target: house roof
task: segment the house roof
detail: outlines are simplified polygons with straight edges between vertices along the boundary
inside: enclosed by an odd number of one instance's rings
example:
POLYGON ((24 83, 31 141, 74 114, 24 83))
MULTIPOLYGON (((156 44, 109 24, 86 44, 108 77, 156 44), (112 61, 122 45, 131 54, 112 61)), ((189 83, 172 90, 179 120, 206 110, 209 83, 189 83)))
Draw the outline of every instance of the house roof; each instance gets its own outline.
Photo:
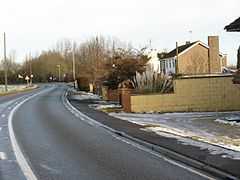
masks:
MULTIPOLYGON (((196 42, 198 41, 194 42, 180 46, 178 46, 178 54, 182 53, 184 51, 192 46, 196 43, 198 43, 196 42)), ((165 54, 165 55, 160 58, 160 59, 164 59, 172 57, 175 57, 177 52, 176 49, 176 47, 174 50, 170 51, 170 52, 165 54)))
MULTIPOLYGON (((191 43, 190 43, 180 46, 178 46, 178 54, 179 56, 186 52, 196 45, 199 44, 206 48, 209 48, 209 46, 200 41, 196 41, 191 43)), ((174 49, 168 53, 164 54, 161 54, 161 56, 159 56, 160 61, 162 59, 166 59, 176 57, 176 48, 174 49)), ((220 53, 219 54, 220 56, 224 56, 224 54, 220 53)))
POLYGON ((236 31, 240 32, 240 17, 233 22, 226 26, 225 27, 224 29, 230 32, 238 32, 236 31))

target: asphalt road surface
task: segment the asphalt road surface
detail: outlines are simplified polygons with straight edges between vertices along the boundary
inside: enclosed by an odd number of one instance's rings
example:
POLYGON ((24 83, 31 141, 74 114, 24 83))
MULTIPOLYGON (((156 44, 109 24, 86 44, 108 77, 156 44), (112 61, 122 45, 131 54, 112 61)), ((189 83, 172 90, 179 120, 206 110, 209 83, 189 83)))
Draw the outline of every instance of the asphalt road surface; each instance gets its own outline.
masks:
POLYGON ((184 180, 191 179, 209 179, 202 174, 180 165, 174 162, 169 161, 122 140, 115 137, 102 128, 93 126, 81 120, 81 117, 74 116, 63 104, 63 95, 67 88, 64 84, 52 87, 21 105, 17 111, 13 114, 13 129, 18 142, 21 149, 32 170, 38 179, 45 180, 60 180, 64 179, 71 180, 145 180, 168 180, 180 179, 184 180))

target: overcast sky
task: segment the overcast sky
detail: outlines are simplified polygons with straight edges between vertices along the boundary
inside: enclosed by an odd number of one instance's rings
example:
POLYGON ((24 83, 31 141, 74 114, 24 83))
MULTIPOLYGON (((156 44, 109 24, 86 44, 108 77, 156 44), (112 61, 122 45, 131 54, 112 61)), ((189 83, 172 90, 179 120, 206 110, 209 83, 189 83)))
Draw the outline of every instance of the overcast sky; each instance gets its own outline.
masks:
MULTIPOLYGON (((96 35, 102 35, 110 37, 116 37, 121 40, 129 42, 138 47, 145 45, 151 40, 153 48, 170 50, 175 47, 175 41, 182 43, 188 40, 200 40, 207 43, 207 35, 220 35, 220 48, 222 52, 228 54, 229 64, 236 64, 236 52, 240 43, 240 33, 228 33, 223 30, 224 26, 228 24, 240 16, 239 10, 240 4, 240 0, 117 0, 21 0, 2 0, 0 8, 0 25, 1 29, 0 40, 3 40, 2 33, 6 30, 7 38, 8 52, 14 49, 17 53, 17 61, 21 62, 25 54, 30 53, 34 54, 42 50, 50 48, 59 40, 66 38, 74 39, 79 43, 89 37, 96 35)), ((0 43, 0 54, 2 58, 3 50, 2 43, 0 43)))

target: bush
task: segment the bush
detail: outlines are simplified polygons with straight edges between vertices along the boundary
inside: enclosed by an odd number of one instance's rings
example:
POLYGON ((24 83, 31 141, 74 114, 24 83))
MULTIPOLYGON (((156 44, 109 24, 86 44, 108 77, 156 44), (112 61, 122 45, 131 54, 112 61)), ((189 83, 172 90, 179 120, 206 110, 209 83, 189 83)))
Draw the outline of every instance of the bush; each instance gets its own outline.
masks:
POLYGON ((139 73, 136 74, 136 88, 135 86, 136 92, 143 93, 169 93, 173 92, 173 84, 172 77, 170 76, 165 75, 150 71, 147 71, 141 74, 139 73))
POLYGON ((89 91, 90 90, 89 87, 89 82, 88 78, 84 77, 81 77, 77 78, 78 89, 81 91, 89 91))

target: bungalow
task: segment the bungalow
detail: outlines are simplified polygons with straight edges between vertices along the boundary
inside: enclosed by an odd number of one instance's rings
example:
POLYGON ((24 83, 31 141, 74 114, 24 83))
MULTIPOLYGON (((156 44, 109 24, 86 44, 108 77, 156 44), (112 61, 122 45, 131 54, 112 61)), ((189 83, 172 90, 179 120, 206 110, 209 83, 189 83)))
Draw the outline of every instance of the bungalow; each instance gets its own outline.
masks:
POLYGON ((227 56, 219 52, 219 36, 209 36, 208 39, 208 45, 207 45, 200 41, 192 42, 186 42, 186 44, 177 47, 173 50, 168 53, 159 54, 160 66, 160 71, 166 74, 176 73, 179 74, 206 74, 221 73, 223 68, 227 65, 227 56))

